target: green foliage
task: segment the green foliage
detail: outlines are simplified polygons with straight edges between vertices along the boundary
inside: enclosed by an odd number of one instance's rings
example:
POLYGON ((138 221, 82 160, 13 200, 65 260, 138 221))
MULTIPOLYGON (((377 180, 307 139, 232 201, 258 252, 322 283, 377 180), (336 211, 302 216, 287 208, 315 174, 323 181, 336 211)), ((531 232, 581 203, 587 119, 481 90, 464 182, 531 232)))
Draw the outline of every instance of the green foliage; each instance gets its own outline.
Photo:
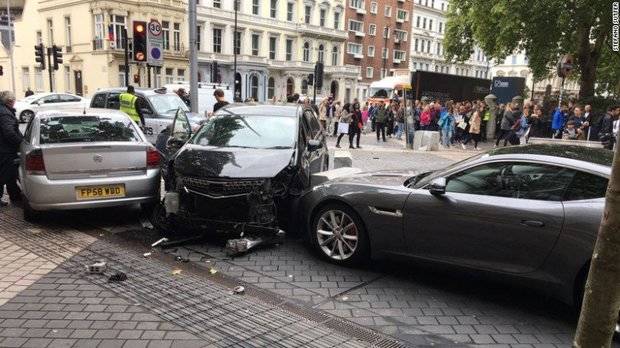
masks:
MULTIPOLYGON (((452 61, 462 62, 470 58, 475 43, 490 57, 500 62, 516 51, 524 51, 528 58, 528 64, 536 80, 547 78, 562 54, 573 53, 576 59, 576 75, 580 77, 580 73, 587 72, 588 67, 596 68, 599 61, 602 45, 611 30, 611 12, 607 1, 573 0, 451 0, 444 42, 446 58, 452 61)), ((582 87, 585 79, 581 78, 582 87)), ((617 62, 614 70, 618 69, 617 62)))
POLYGON ((602 95, 608 94, 616 99, 620 99, 620 54, 612 51, 608 44, 604 45, 599 66, 597 70, 597 85, 596 90, 597 94, 602 95))

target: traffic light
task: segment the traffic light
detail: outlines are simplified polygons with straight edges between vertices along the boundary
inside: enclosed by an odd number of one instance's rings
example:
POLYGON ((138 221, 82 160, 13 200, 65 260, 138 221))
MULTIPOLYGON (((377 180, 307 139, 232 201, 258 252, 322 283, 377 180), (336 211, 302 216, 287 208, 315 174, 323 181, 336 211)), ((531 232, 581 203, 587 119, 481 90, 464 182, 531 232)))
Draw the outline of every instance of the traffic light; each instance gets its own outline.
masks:
POLYGON ((52 48, 53 69, 58 71, 60 65, 63 63, 63 59, 62 48, 58 46, 54 45, 53 44, 52 48))
POLYGON ((3 76, 3 68, 4 67, 0 66, 0 76, 3 76))
POLYGON ((136 62, 147 62, 147 45, 146 22, 142 21, 133 21, 133 57, 136 62))
POLYGON ((323 84, 324 65, 320 62, 317 62, 315 66, 315 80, 316 88, 318 89, 322 88, 323 84))
POLYGON ((45 53, 45 49, 42 43, 34 46, 35 50, 35 61, 40 64, 39 68, 44 71, 46 68, 45 53))
POLYGON ((307 83, 310 87, 311 86, 314 84, 314 74, 309 74, 307 79, 307 83))
POLYGON ((219 69, 218 62, 216 61, 214 61, 212 65, 212 69, 211 80, 212 83, 218 83, 220 82, 219 77, 219 69))

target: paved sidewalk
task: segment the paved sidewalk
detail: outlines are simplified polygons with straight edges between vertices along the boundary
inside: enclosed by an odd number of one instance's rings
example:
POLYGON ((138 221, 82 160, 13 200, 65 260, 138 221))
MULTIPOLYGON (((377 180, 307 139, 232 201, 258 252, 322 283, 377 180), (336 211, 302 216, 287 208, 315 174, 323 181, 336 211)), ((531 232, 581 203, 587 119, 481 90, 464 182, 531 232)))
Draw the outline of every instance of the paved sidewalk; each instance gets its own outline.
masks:
POLYGON ((9 301, 0 306, 0 347, 368 347, 372 346, 399 347, 399 343, 348 322, 317 312, 310 312, 277 297, 249 291, 244 295, 233 294, 230 287, 236 283, 214 272, 205 276, 192 267, 169 260, 170 256, 157 253, 151 257, 144 257, 141 250, 107 241, 105 233, 96 238, 91 235, 102 231, 91 231, 87 234, 62 226, 41 228, 22 221, 16 208, 0 210, 0 260, 13 265, 0 280, 5 288, 0 294, 9 301), (104 260, 109 264, 105 276, 87 274, 85 266, 98 260, 104 260), (125 282, 109 283, 106 277, 117 271, 123 271, 129 276, 125 282))

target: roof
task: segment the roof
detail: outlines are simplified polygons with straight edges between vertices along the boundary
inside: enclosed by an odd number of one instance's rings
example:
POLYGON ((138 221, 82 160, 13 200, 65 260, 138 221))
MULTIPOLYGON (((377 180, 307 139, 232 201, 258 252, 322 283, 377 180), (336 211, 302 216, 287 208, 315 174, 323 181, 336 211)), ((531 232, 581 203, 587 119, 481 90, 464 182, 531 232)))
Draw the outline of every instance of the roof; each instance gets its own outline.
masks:
POLYGON ((223 115, 227 114, 227 111, 232 114, 243 116, 297 116, 297 112, 303 105, 290 103, 286 104, 255 103, 247 104, 235 103, 237 104, 230 104, 223 108, 217 111, 217 115, 223 115))
POLYGON ((614 152, 610 150, 599 148, 593 148, 584 146, 559 144, 533 144, 531 145, 507 147, 494 149, 488 152, 489 156, 518 154, 523 155, 534 155, 558 157, 568 159, 581 161, 609 167, 611 166, 613 160, 614 152))

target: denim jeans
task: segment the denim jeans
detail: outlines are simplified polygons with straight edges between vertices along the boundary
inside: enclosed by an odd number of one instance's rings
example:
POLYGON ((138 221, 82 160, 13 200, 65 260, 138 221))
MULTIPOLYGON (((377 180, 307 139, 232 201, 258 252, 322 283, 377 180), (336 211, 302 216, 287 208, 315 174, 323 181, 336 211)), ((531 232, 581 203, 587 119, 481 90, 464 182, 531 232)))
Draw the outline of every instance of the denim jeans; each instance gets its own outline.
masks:
POLYGON ((441 141, 443 146, 448 147, 451 143, 452 136, 453 134, 451 129, 446 128, 442 128, 441 131, 442 138, 441 141))
POLYGON ((402 137, 402 135, 404 131, 404 122, 398 122, 397 125, 398 128, 396 136, 399 141, 402 137))

